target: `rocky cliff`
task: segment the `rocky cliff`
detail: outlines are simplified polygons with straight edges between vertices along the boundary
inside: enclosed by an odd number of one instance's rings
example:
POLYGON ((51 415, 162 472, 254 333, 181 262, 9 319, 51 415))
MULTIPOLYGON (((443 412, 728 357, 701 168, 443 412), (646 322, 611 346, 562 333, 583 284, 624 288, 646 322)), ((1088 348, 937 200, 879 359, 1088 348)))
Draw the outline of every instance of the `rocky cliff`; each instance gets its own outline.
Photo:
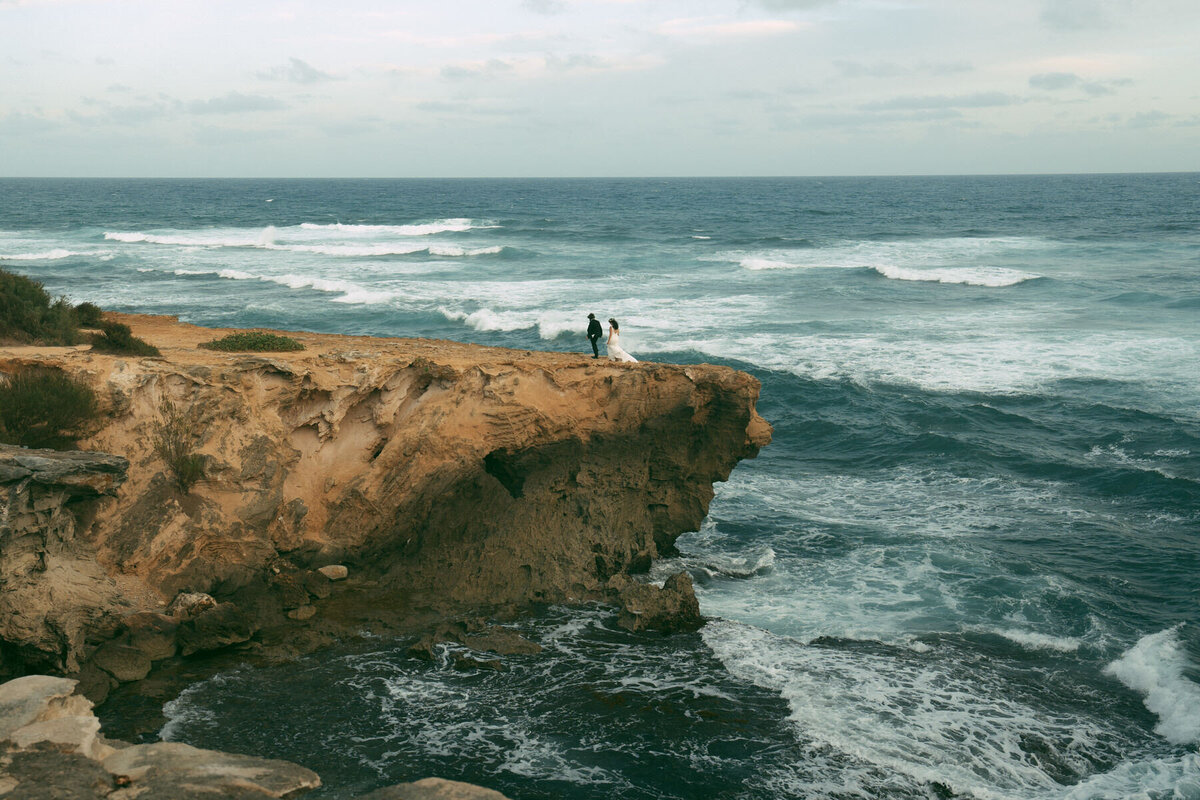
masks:
POLYGON ((9 497, 1 540, 0 599, 14 615, 42 586, 85 585, 89 590, 42 598, 73 620, 66 628, 50 619, 0 624, 10 674, 38 668, 73 672, 122 617, 163 610, 180 592, 204 592, 235 603, 237 611, 200 625, 191 611, 141 628, 190 623, 193 644, 208 631, 217 643, 306 618, 360 625, 366 613, 440 617, 469 610, 612 598, 611 579, 646 568, 684 532, 698 528, 713 495, 712 485, 769 441, 771 428, 754 412, 760 384, 748 375, 714 365, 616 364, 576 354, 506 350, 441 341, 293 334, 307 349, 294 353, 237 355, 197 348, 221 333, 161 317, 111 315, 163 350, 162 359, 93 354, 88 348, 0 348, 0 374, 34 365, 55 368, 89 384, 100 398, 101 422, 81 444, 95 464, 94 478, 69 481, 20 474, 20 455, 0 454, 0 479, 9 497), (184 493, 155 447, 173 429, 203 462, 205 477, 184 493), (311 569, 334 563, 350 565, 360 602, 351 603, 311 569))

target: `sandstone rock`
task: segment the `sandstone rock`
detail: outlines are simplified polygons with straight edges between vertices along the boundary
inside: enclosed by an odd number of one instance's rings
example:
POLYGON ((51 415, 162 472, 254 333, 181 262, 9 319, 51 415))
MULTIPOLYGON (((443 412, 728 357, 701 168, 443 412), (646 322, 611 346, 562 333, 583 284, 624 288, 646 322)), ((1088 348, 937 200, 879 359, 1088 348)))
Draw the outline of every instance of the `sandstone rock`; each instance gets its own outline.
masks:
POLYGON ((42 675, 31 675, 12 680, 0 685, 0 741, 7 739, 13 732, 28 725, 61 717, 88 713, 92 704, 85 698, 72 694, 77 682, 69 679, 42 675))
POLYGON ((618 625, 630 631, 655 630, 666 633, 689 632, 697 630, 704 624, 695 595, 691 576, 684 571, 670 577, 661 589, 654 585, 632 581, 625 576, 616 576, 609 581, 609 588, 616 591, 621 610, 618 619, 618 625))
POLYGON ((76 692, 89 700, 96 705, 100 705, 107 698, 110 691, 118 685, 118 681, 111 675, 89 661, 81 667, 79 671, 71 674, 71 678, 78 681, 76 692))
MULTIPOLYGON (((0 500, 0 583, 0 632, 6 668, 13 674, 32 669, 80 670, 80 660, 130 610, 157 610, 157 598, 202 589, 224 600, 258 582, 283 558, 301 566, 354 564, 359 587, 375 580, 381 592, 421 607, 389 614, 455 615, 485 608, 605 599, 604 582, 615 572, 643 567, 672 548, 676 536, 699 527, 713 496, 712 485, 770 441, 770 428, 754 410, 760 386, 753 377, 719 365, 583 364, 576 354, 515 351, 447 342, 305 334, 306 351, 263 358, 197 349, 215 333, 164 317, 109 315, 170 352, 169 359, 135 360, 61 348, 0 348, 0 372, 38 364, 90 383, 100 399, 102 426, 83 446, 128 456, 127 478, 113 498, 125 461, 93 462, 78 476, 54 456, 0 458, 0 495, 25 485, 18 505, 0 500), (168 483, 150 435, 166 396, 194 412, 199 447, 214 474, 183 501, 168 483), (87 537, 74 537, 75 518, 87 524, 87 537)), ((371 616, 373 596, 365 592, 347 598, 321 621, 371 616)), ((281 623, 286 608, 242 605, 253 625, 281 623)), ((184 623, 197 614, 173 605, 172 616, 184 623)), ((320 594, 305 578, 304 591, 320 594)))
POLYGON ((151 662, 171 657, 175 654, 177 647, 176 638, 179 622, 173 617, 153 612, 138 612, 125 617, 123 621, 126 628, 126 636, 129 646, 141 651, 151 662))
MULTIPOLYGON (((251 792, 245 796, 270 797, 277 798, 320 786, 320 778, 312 771, 288 762, 205 750, 174 742, 159 742, 151 744, 136 745, 114 752, 101 762, 110 773, 130 779, 134 788, 152 798, 217 797, 243 796, 239 792, 251 792)), ((138 796, 130 791, 130 797, 138 796)))
POLYGON ((357 800, 508 800, 506 796, 493 790, 467 783, 436 778, 428 778, 410 783, 404 783, 379 789, 362 796, 357 800))
POLYGON ((201 613, 194 618, 181 624, 177 636, 181 654, 185 656, 198 652, 214 650, 233 644, 244 642, 250 639, 254 632, 250 621, 233 603, 221 603, 201 613))
POLYGON ((216 600, 206 593, 184 592, 176 596, 166 611, 168 615, 180 620, 186 620, 191 619, 216 606, 216 600))
POLYGON ((308 594, 319 599, 327 598, 332 592, 330 579, 322 573, 315 570, 306 571, 303 581, 304 587, 308 594))
POLYGON ((98 763, 90 758, 78 754, 61 752, 51 746, 11 753, 11 762, 2 770, 7 774, 8 782, 0 775, 0 796, 6 800, 99 800, 112 797, 111 793, 115 786, 113 776, 98 763), (13 784, 7 794, 4 790, 4 785, 13 784))
POLYGON ((30 749, 40 743, 50 743, 63 752, 75 753, 94 759, 99 760, 114 752, 113 748, 103 743, 99 735, 100 721, 90 712, 86 715, 66 716, 44 721, 36 722, 18 729, 10 734, 8 738, 17 749, 30 749))
POLYGON ((348 568, 343 565, 328 565, 320 568, 317 571, 328 578, 331 581, 338 581, 348 578, 348 568))
POLYGON ((301 621, 312 618, 316 613, 317 609, 311 605, 304 605, 291 610, 287 614, 288 617, 294 620, 301 621))
POLYGON ((102 647, 93 654, 91 662, 121 682, 128 682, 142 679, 148 674, 152 666, 150 660, 143 651, 132 647, 114 642, 110 642, 102 647))
POLYGON ((543 648, 539 645, 526 639, 516 632, 506 628, 496 627, 484 633, 461 637, 457 640, 475 650, 491 652, 501 655, 535 654, 541 652, 543 648))

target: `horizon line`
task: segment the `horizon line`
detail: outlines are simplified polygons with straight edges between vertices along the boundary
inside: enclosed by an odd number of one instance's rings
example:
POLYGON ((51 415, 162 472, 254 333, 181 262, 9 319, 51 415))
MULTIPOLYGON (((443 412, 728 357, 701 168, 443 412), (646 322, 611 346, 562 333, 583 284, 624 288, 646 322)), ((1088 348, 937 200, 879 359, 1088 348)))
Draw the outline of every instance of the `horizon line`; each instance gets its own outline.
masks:
POLYGON ((1172 175, 1200 174, 1200 169, 1178 170, 1087 172, 903 173, 788 174, 770 175, 757 174, 737 175, 520 175, 498 176, 440 176, 434 175, 384 176, 192 176, 84 175, 80 176, 58 175, 0 175, 0 180, 271 180, 465 180, 733 180, 769 179, 917 178, 996 177, 1064 177, 1087 176, 1172 175))

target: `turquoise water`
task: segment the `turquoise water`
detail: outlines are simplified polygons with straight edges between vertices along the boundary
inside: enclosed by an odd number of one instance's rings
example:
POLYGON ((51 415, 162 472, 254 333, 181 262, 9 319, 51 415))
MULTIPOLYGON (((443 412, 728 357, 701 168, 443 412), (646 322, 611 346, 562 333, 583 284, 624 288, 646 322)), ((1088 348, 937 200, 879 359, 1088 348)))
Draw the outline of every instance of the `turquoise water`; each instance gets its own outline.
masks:
POLYGON ((323 774, 328 798, 431 774, 485 783, 515 798, 1200 798, 1200 174, 1169 175, 834 179, 415 181, 0 181, 0 267, 35 276, 54 293, 120 310, 174 314, 198 324, 445 338, 523 348, 584 351, 586 313, 620 319, 625 348, 643 360, 726 363, 762 379, 761 413, 775 425, 775 442, 721 485, 704 528, 679 540, 681 556, 655 566, 655 577, 689 569, 709 623, 695 636, 635 636, 616 629, 612 610, 547 608, 517 625, 547 649, 540 657, 509 657, 507 673, 455 671, 449 647, 434 665, 405 658, 405 641, 366 640, 272 669, 239 668, 193 686, 167 708, 166 738, 299 761, 323 774))

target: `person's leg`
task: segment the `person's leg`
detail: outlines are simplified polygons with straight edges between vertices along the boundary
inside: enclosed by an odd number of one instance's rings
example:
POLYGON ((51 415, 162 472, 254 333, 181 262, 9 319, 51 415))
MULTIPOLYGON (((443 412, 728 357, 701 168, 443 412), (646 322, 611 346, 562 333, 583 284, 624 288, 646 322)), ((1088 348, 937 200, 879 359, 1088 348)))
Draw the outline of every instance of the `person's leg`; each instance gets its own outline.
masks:
POLYGON ((594 354, 593 358, 598 358, 599 353, 598 348, 598 344, 599 336, 592 336, 588 339, 590 339, 594 354))

